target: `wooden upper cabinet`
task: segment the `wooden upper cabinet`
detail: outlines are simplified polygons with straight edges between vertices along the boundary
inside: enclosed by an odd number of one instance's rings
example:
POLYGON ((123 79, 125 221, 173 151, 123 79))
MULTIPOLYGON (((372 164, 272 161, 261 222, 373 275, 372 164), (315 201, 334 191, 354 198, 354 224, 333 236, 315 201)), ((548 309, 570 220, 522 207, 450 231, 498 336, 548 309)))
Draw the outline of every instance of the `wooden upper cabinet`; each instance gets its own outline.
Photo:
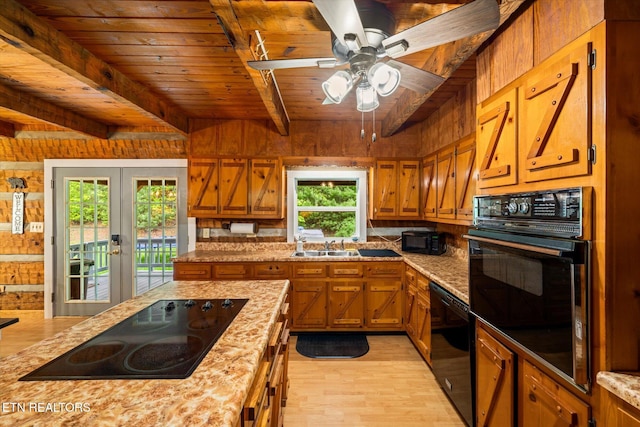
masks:
POLYGON ((517 154, 518 150, 517 137, 517 88, 513 88, 505 92, 501 92, 481 103, 477 109, 477 116, 476 139, 478 155, 478 188, 489 188, 516 184, 518 180, 517 171, 517 154))
POLYGON ((221 215, 244 215, 248 214, 248 159, 220 159, 219 168, 219 187, 220 203, 219 210, 221 215))
POLYGON ((476 151, 475 136, 472 134, 457 142, 455 148, 455 187, 456 219, 460 219, 473 220, 473 197, 475 193, 476 183, 475 165, 476 151))
POLYGON ((591 43, 582 43, 568 53, 560 51, 561 57, 553 57, 542 65, 529 72, 521 91, 521 138, 522 150, 521 167, 524 181, 529 182, 589 174, 591 170, 591 161, 589 157, 591 146, 591 134, 590 130, 591 118, 591 65, 589 60, 592 50, 591 43))
POLYGON ((420 161, 409 160, 411 161, 399 161, 398 180, 399 196, 398 198, 400 203, 398 211, 399 216, 416 218, 419 216, 420 194, 420 161))
POLYGON ((437 205, 436 209, 438 218, 455 219, 455 163, 454 158, 455 150, 455 146, 450 146, 438 152, 437 157, 437 170, 436 174, 437 178, 437 205))
POLYGON ((418 219, 420 214, 420 160, 377 160, 373 182, 373 218, 377 219, 398 218, 407 219, 411 218, 418 219))
POLYGON ((218 215, 218 198, 219 194, 218 179, 218 159, 190 159, 188 166, 189 173, 188 194, 188 216, 207 217, 218 215))
POLYGON ((396 161, 390 160, 388 161, 380 160, 376 162, 375 176, 373 185, 374 191, 374 207, 373 218, 395 217, 398 215, 397 208, 397 199, 398 165, 396 161))
POLYGON ((282 169, 280 163, 277 159, 252 159, 250 162, 250 214, 253 216, 258 216, 274 218, 281 218, 283 215, 283 195, 284 197, 282 169))
POLYGON ((434 154, 423 159, 422 166, 422 190, 423 214, 424 218, 432 219, 437 217, 436 212, 437 200, 436 196, 437 190, 436 167, 436 155, 434 154))

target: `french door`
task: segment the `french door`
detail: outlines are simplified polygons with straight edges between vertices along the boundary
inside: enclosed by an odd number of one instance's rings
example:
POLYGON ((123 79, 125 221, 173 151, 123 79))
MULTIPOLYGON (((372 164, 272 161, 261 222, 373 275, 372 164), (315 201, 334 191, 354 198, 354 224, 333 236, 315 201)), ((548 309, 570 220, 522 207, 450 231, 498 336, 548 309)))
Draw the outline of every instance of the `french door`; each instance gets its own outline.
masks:
POLYGON ((114 167, 98 168, 62 167, 53 170, 55 194, 54 201, 55 228, 54 239, 55 274, 54 297, 55 315, 94 315, 134 296, 139 295, 172 279, 173 269, 171 259, 187 249, 186 188, 186 168, 118 168, 114 167))

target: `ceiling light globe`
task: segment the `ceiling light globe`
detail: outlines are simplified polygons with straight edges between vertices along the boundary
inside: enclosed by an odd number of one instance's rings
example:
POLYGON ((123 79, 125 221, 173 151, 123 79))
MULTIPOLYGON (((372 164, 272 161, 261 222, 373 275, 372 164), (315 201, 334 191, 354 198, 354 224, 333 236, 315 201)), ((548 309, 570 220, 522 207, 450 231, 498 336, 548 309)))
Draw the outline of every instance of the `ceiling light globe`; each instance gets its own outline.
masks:
POLYGON ((375 110, 379 105, 378 97, 376 91, 369 83, 365 81, 359 85, 356 90, 357 110, 363 112, 367 112, 375 110))
POLYGON ((333 74, 329 79, 322 83, 322 89, 328 99, 334 103, 339 104, 353 87, 353 80, 350 74, 344 70, 340 70, 333 74))
POLYGON ((380 96, 388 96, 396 90, 400 83, 401 76, 400 71, 384 63, 377 63, 371 67, 368 72, 368 79, 380 96))

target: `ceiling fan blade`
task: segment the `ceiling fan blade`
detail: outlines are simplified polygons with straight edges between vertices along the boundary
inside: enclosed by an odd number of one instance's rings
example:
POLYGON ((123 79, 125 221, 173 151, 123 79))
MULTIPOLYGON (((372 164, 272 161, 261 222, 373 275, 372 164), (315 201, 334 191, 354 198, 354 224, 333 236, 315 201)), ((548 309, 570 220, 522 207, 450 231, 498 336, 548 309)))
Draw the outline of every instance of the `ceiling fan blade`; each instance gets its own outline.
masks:
POLYGON ((389 56, 396 58, 486 31, 495 29, 499 26, 500 14, 496 0, 474 0, 474 1, 449 11, 383 40, 383 44, 389 56))
POLYGON ((392 60, 387 60, 386 64, 394 68, 398 69, 401 73, 400 85, 417 93, 422 95, 436 88, 446 80, 443 77, 398 61, 392 60))
MULTIPOLYGON (((313 0, 313 2, 327 23, 338 40, 343 44, 348 45, 345 41, 345 35, 354 35, 361 47, 368 46, 368 41, 357 9, 354 0, 313 0)), ((352 39, 352 36, 347 36, 348 41, 352 39)))
POLYGON ((257 61, 248 61, 247 64, 257 70, 287 69, 290 68, 316 67, 323 68, 332 68, 338 65, 336 58, 299 58, 297 59, 265 60, 257 61))

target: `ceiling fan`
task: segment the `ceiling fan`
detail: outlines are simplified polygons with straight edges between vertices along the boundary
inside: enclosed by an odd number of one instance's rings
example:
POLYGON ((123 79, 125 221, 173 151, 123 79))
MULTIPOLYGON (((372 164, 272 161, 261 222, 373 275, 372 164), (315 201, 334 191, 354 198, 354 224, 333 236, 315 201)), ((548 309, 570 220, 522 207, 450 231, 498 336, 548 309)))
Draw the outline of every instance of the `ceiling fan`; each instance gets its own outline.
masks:
POLYGON ((378 96, 388 96, 401 86, 422 94, 440 85, 444 79, 440 76, 395 60, 406 55, 497 28, 499 24, 499 8, 496 0, 475 0, 393 35, 395 20, 391 12, 382 4, 372 0, 312 0, 332 31, 332 46, 333 58, 309 58, 248 61, 249 66, 258 70, 266 70, 309 67, 332 68, 349 64, 349 70, 339 70, 321 85, 326 96, 324 103, 340 103, 351 90, 356 86, 357 109, 362 112, 373 111, 379 106, 378 96))

